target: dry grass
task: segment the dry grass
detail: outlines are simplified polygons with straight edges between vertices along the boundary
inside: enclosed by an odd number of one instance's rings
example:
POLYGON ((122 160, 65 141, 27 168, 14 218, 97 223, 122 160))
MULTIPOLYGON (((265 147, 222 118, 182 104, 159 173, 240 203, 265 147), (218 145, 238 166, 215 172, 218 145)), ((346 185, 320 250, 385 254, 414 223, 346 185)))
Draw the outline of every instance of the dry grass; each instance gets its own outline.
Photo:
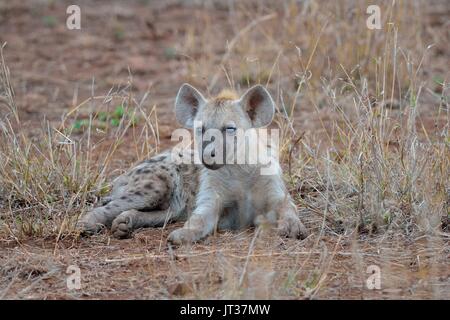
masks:
POLYGON ((174 250, 166 247, 165 236, 176 226, 138 232, 132 240, 117 241, 105 234, 89 239, 79 239, 73 229, 74 221, 107 191, 110 179, 127 169, 129 164, 155 153, 168 144, 160 136, 157 97, 133 90, 133 77, 129 74, 124 85, 101 96, 94 95, 94 85, 86 101, 78 102, 77 94, 59 124, 43 121, 42 127, 31 135, 22 127, 21 110, 17 107, 7 64, 1 54, 0 121, 0 241, 1 263, 0 298, 298 298, 450 298, 449 242, 450 156, 448 89, 448 5, 437 0, 433 13, 425 1, 386 1, 381 4, 383 30, 370 31, 365 26, 367 1, 305 1, 301 2, 233 1, 224 6, 215 1, 199 6, 174 4, 177 41, 174 46, 180 68, 186 71, 179 83, 188 81, 212 94, 227 86, 239 90, 255 83, 266 84, 276 98, 278 107, 276 123, 281 130, 282 159, 289 188, 312 235, 304 241, 284 240, 263 229, 219 234, 193 246, 174 250), (82 291, 70 291, 65 288, 65 268, 70 264, 79 265, 83 273, 82 291), (367 266, 373 264, 381 267, 382 289, 370 291, 365 286, 367 266), (117 126, 101 126, 101 111, 109 114, 119 103, 131 117, 121 117, 117 126), (176 25, 180 13, 187 12, 193 23, 176 25), (87 120, 81 133, 73 129, 78 117, 87 120), (127 166, 121 159, 126 155, 127 166))

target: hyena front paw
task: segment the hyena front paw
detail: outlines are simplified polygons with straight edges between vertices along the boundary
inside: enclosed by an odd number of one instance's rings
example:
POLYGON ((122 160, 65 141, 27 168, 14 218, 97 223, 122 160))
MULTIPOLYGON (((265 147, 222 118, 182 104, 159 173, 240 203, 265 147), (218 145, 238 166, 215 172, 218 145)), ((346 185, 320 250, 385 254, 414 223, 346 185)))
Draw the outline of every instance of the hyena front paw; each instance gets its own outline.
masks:
POLYGON ((175 230, 170 233, 167 240, 168 242, 174 245, 178 245, 187 244, 195 242, 199 239, 196 235, 196 234, 193 230, 184 228, 180 228, 180 229, 175 230))
POLYGON ((133 231, 132 220, 130 216, 126 216, 120 215, 114 219, 112 223, 111 231, 114 237, 118 239, 122 239, 131 237, 132 231, 133 231))
POLYGON ((291 215, 293 216, 288 216, 283 219, 279 222, 278 228, 278 232, 281 236, 286 237, 300 239, 304 239, 308 236, 308 232, 306 228, 297 216, 291 215))

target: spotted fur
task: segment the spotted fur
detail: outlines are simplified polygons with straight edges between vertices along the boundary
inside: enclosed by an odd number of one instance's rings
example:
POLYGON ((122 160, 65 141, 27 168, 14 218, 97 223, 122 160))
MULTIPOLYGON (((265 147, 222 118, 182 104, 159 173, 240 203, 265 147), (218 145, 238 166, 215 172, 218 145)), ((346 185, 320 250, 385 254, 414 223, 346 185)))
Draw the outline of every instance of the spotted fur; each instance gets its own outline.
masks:
POLYGON ((142 162, 114 180, 110 196, 104 199, 102 205, 90 211, 79 220, 78 224, 84 234, 93 234, 105 227, 111 228, 112 234, 118 238, 125 238, 130 236, 133 230, 146 227, 158 227, 175 220, 185 220, 187 216, 193 209, 196 194, 198 187, 198 179, 200 167, 195 165, 178 164, 171 159, 171 152, 167 151, 142 162))

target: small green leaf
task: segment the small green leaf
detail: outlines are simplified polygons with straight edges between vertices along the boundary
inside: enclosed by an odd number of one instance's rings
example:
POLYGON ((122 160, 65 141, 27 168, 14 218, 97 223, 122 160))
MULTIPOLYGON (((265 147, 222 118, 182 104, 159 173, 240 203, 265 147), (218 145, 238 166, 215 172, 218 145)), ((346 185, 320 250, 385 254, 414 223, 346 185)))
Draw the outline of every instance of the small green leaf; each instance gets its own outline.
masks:
POLYGON ((119 126, 120 122, 120 120, 115 118, 112 118, 110 122, 111 122, 111 125, 115 127, 119 126))
POLYGON ((177 53, 176 49, 172 47, 168 47, 164 49, 164 56, 168 59, 174 59, 176 57, 177 53))
POLYGON ((73 128, 76 129, 80 129, 81 127, 81 120, 77 120, 73 125, 73 128))
POLYGON ((389 212, 385 212, 383 216, 384 223, 386 224, 390 224, 392 220, 391 214, 389 212))
POLYGON ((443 86, 444 82, 444 80, 441 76, 437 75, 438 76, 433 77, 433 81, 437 84, 441 86, 443 86))
POLYGON ((125 111, 124 112, 124 107, 122 105, 118 105, 115 110, 113 115, 114 115, 115 118, 121 119, 124 115, 125 111))
POLYGON ((110 191, 110 186, 107 184, 103 184, 100 190, 100 196, 104 196, 108 194, 110 191))
POLYGON ((74 124, 73 125, 73 129, 78 130, 82 129, 88 126, 89 124, 89 120, 84 119, 82 120, 76 120, 74 124))
POLYGON ((42 18, 45 26, 51 28, 55 27, 57 23, 58 22, 56 17, 54 16, 45 16, 42 18))
POLYGON ((98 113, 98 120, 104 122, 106 121, 108 117, 108 113, 103 111, 102 111, 98 113))
POLYGON ((137 124, 139 120, 139 118, 134 114, 130 114, 129 116, 131 125, 133 126, 137 125, 137 124))
POLYGON ((125 37, 125 30, 123 26, 121 25, 117 25, 113 27, 113 30, 114 38, 119 41, 123 40, 125 37))

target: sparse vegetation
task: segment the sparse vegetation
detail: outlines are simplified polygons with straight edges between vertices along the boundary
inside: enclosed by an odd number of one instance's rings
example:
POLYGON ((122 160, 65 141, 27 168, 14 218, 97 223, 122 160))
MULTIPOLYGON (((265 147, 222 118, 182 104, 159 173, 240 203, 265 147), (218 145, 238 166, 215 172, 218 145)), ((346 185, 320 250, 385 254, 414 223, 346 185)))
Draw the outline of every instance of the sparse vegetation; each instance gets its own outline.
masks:
MULTIPOLYGON (((45 48, 31 42, 26 53, 15 39, 26 35, 3 31, 14 30, 14 18, 6 18, 0 27, 0 40, 3 44, 0 71, 0 298, 296 298, 450 298, 449 244, 450 196, 450 148, 448 4, 443 0, 382 2, 382 30, 368 30, 365 26, 367 1, 344 0, 340 1, 250 1, 221 3, 158 5, 137 0, 119 16, 114 14, 106 23, 89 18, 89 29, 66 35, 64 46, 52 32, 45 48), (289 188, 299 207, 299 213, 312 235, 304 241, 282 239, 265 229, 220 233, 188 248, 168 249, 165 239, 174 226, 137 232, 131 240, 112 240, 107 232, 90 239, 80 238, 74 229, 75 219, 108 192, 111 179, 141 160, 171 145, 170 134, 176 127, 171 105, 180 83, 188 81, 212 94, 226 86, 241 91, 255 83, 265 84, 277 100, 276 126, 281 130, 281 158, 289 188), (76 263, 83 273, 82 290, 72 292, 65 287, 66 266, 76 263), (368 265, 381 267, 382 289, 369 291, 365 285, 368 265), (61 50, 60 66, 54 67, 52 50, 61 50)), ((34 19, 54 31, 64 19, 65 4, 56 2, 46 10, 12 1, 0 6, 0 17, 9 17, 15 9, 29 19, 22 30, 33 30, 31 13, 41 9, 34 19)), ((98 13, 87 5, 83 12, 98 13)))

